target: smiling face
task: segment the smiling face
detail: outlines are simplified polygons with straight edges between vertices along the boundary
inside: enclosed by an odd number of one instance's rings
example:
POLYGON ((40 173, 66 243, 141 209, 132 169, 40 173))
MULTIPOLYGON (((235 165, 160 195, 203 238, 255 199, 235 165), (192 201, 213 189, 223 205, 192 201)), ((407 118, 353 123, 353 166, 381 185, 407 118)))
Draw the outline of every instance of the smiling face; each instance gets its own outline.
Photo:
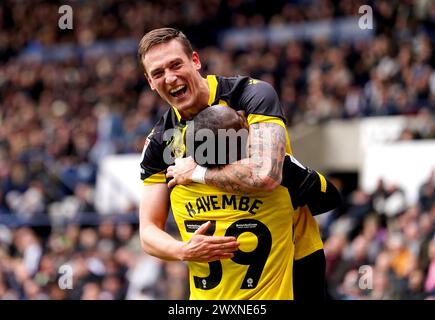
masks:
POLYGON ((186 119, 190 119, 207 105, 210 92, 208 87, 207 80, 201 77, 199 72, 201 65, 198 54, 193 52, 191 58, 186 54, 180 42, 175 39, 173 39, 168 42, 158 44, 154 46, 147 52, 142 61, 146 71, 145 75, 150 85, 151 89, 157 91, 162 98, 177 109, 182 117, 186 119))

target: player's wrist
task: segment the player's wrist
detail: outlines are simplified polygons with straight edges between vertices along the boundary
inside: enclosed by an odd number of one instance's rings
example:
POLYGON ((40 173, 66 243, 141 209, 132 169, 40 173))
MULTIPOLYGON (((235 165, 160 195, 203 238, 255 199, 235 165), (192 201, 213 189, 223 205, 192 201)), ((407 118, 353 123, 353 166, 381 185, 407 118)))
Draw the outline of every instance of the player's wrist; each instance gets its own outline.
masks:
POLYGON ((174 258, 179 261, 184 262, 182 261, 186 261, 187 253, 187 243, 182 241, 177 241, 177 243, 174 249, 175 249, 175 251, 174 258))
POLYGON ((193 171, 192 174, 191 180, 198 183, 205 184, 205 177, 207 169, 208 168, 198 165, 197 165, 193 171))

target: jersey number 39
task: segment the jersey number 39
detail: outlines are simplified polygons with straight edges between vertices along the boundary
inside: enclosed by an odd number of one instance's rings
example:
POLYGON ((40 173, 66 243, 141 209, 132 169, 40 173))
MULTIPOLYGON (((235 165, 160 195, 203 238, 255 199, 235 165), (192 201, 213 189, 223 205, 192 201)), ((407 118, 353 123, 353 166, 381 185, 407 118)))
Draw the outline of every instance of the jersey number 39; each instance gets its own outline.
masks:
MULTIPOLYGON (((254 289, 257 285, 270 252, 272 244, 272 237, 270 232, 266 225, 259 221, 254 219, 242 219, 236 221, 229 226, 225 232, 225 236, 233 236, 237 238, 242 234, 246 232, 254 233, 258 240, 256 248, 252 251, 248 252, 241 251, 240 249, 236 251, 231 259, 235 263, 249 266, 240 288, 243 289, 254 289)), ((219 285, 222 279, 222 266, 221 261, 217 261, 209 262, 210 274, 206 277, 202 277, 194 276, 194 283, 196 288, 206 290, 212 289, 219 285)), ((186 231, 193 233, 196 228, 192 228, 193 225, 198 227, 206 221, 191 220, 185 221, 186 231)), ((216 221, 211 221, 212 225, 207 231, 206 235, 213 235, 216 228, 216 221)))

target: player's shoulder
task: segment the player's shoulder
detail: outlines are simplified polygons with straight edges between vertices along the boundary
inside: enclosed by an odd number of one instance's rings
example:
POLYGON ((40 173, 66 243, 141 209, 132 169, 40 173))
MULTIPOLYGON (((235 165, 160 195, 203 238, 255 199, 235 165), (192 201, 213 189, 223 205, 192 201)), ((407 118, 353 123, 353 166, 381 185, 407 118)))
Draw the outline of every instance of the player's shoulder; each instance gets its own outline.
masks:
POLYGON ((247 76, 241 76, 227 77, 217 76, 219 84, 220 97, 225 100, 230 102, 234 106, 238 105, 242 102, 254 102, 259 99, 269 101, 273 101, 277 98, 277 94, 272 85, 264 81, 247 76))
POLYGON ((255 94, 256 96, 268 98, 269 97, 275 97, 277 94, 273 86, 269 83, 265 81, 253 78, 249 78, 246 82, 244 86, 244 94, 250 95, 254 95, 255 94))
POLYGON ((168 108, 168 109, 160 118, 156 123, 148 136, 148 138, 152 138, 155 140, 162 141, 164 136, 164 133, 168 130, 173 129, 175 126, 176 120, 176 116, 174 111, 173 108, 168 108))
POLYGON ((232 96, 233 95, 240 90, 249 79, 249 77, 245 76, 234 76, 230 77, 220 76, 216 76, 217 80, 219 84, 219 90, 222 97, 228 96, 232 96))
POLYGON ((216 76, 217 79, 221 87, 224 94, 233 91, 240 89, 257 88, 261 89, 263 88, 275 90, 268 82, 248 76, 239 75, 237 76, 228 77, 222 76, 216 76))

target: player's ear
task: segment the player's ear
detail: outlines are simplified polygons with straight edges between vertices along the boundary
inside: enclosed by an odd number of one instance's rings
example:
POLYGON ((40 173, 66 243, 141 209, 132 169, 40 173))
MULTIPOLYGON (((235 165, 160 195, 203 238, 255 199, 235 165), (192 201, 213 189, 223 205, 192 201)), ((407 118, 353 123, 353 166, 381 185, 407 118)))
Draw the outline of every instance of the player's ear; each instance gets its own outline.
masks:
POLYGON ((199 56, 199 55, 195 50, 192 54, 192 61, 196 70, 200 70, 201 68, 201 62, 199 56))
POLYGON ((249 127, 245 113, 243 110, 238 110, 237 112, 239 115, 241 126, 243 128, 249 129, 247 128, 249 127))
POLYGON ((147 80, 150 87, 153 91, 155 90, 155 86, 153 85, 152 80, 148 77, 146 72, 144 72, 144 75, 147 80))

